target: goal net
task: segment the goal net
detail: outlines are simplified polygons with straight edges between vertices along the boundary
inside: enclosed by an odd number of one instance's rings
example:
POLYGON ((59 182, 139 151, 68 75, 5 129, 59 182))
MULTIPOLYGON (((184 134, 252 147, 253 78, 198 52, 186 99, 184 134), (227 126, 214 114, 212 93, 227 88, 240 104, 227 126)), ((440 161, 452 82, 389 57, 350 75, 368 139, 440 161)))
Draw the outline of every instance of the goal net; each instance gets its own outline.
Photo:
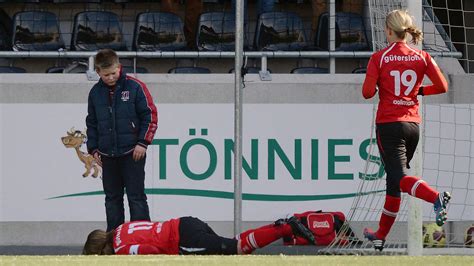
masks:
MULTIPOLYGON (((423 114, 423 123, 421 141, 417 146, 422 152, 422 160, 413 159, 411 165, 422 170, 422 178, 439 191, 451 191, 453 198, 448 208, 449 222, 441 228, 430 226, 435 220, 432 204, 423 203, 423 223, 426 228, 422 239, 426 247, 423 251, 424 254, 453 254, 448 249, 464 247, 464 237, 467 229, 472 226, 474 219, 474 162, 472 158, 474 154, 474 105, 425 103, 420 109, 423 114), (427 249, 432 246, 436 249, 427 249)), ((340 231, 336 240, 327 248, 320 252, 328 254, 370 254, 375 252, 371 243, 363 238, 362 232, 365 227, 377 229, 385 198, 385 173, 380 166, 382 164, 374 135, 376 125, 372 124, 371 144, 368 149, 368 156, 358 189, 358 196, 354 200, 347 216, 347 221, 340 231), (352 230, 356 235, 348 236, 352 230)), ((384 30, 386 14, 395 9, 407 9, 407 2, 402 0, 369 0, 370 27, 374 50, 379 50, 387 46, 384 30)), ((423 1, 423 29, 426 38, 422 47, 430 51, 445 51, 452 52, 456 50, 446 32, 437 26, 438 21, 427 1, 423 1)), ((402 192, 402 203, 394 225, 387 238, 383 254, 407 254, 408 224, 408 195, 402 192)), ((373 116, 375 116, 377 103, 374 103, 373 116)))

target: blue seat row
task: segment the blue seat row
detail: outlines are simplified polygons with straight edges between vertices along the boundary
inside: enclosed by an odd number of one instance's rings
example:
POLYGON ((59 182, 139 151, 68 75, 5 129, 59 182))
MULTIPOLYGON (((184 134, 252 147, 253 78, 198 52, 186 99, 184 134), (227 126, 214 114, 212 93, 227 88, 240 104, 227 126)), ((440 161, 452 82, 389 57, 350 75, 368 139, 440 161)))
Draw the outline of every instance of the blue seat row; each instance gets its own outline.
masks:
MULTIPOLYGON (((101 3, 104 1, 100 0, 0 0, 0 3, 101 3)), ((113 0, 113 2, 118 3, 126 3, 130 1, 128 0, 113 0)))
MULTIPOLYGON (((51 67, 46 70, 46 73, 85 73, 88 69, 87 64, 83 63, 78 63, 76 62, 67 67, 51 67)), ((175 74, 206 74, 211 73, 210 69, 203 67, 176 67, 168 70, 168 73, 175 74)), ((292 69, 290 73, 295 74, 325 74, 329 73, 328 68, 314 67, 300 67, 292 69)), ((0 73, 26 73, 26 70, 23 68, 11 66, 0 66, 0 73)), ((131 66, 123 66, 123 71, 126 73, 149 73, 148 69, 141 67, 136 67, 135 69, 131 66)), ((253 67, 248 67, 246 73, 249 74, 258 74, 261 68, 253 67)), ((357 74, 362 74, 366 73, 366 67, 360 67, 353 70, 352 73, 357 74)), ((229 70, 229 73, 235 73, 233 68, 229 70)), ((270 69, 267 70, 271 73, 270 69)))
MULTIPOLYGON (((306 37, 301 17, 294 13, 288 12, 268 12, 260 15, 257 22, 253 46, 255 50, 266 50, 271 51, 284 50, 288 51, 311 50, 327 50, 328 30, 328 14, 320 15, 320 22, 314 43, 309 43, 306 37)), ((119 51, 127 49, 118 15, 114 13, 105 11, 86 11, 75 14, 70 49, 80 51, 93 51, 104 48, 109 48, 119 51)), ((44 11, 25 11, 14 14, 12 29, 11 48, 15 51, 53 51, 66 48, 59 30, 58 17, 53 13, 44 11)), ((176 14, 161 12, 145 12, 137 15, 132 44, 132 49, 138 51, 178 51, 186 48, 186 42, 183 31, 183 22, 176 14)), ((199 19, 196 44, 199 51, 230 51, 234 49, 235 43, 235 17, 233 13, 227 12, 209 12, 201 14, 199 19)), ((349 51, 365 50, 369 49, 363 21, 360 15, 349 13, 336 13, 336 50, 349 51)), ((8 48, 8 29, 0 28, 0 49, 8 48)), ((248 24, 245 28, 245 39, 248 40, 248 24)), ((247 42, 246 50, 250 47, 247 42)))

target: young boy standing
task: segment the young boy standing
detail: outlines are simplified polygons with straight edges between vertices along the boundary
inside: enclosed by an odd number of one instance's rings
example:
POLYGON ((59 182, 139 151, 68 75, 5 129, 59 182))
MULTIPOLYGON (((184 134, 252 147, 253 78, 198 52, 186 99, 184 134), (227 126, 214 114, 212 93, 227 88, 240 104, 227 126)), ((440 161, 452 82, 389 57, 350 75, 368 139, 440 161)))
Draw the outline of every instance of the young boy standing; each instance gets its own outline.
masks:
POLYGON ((157 110, 150 93, 145 84, 137 79, 128 76, 122 72, 117 54, 111 49, 99 50, 95 57, 95 67, 100 79, 91 89, 88 99, 88 114, 86 120, 88 141, 87 146, 89 152, 103 168, 103 187, 105 195, 105 203, 107 223, 107 231, 111 231, 124 222, 124 206, 123 202, 124 190, 126 191, 130 210, 130 221, 150 220, 147 199, 144 189, 146 151, 147 147, 152 141, 157 128, 157 110))

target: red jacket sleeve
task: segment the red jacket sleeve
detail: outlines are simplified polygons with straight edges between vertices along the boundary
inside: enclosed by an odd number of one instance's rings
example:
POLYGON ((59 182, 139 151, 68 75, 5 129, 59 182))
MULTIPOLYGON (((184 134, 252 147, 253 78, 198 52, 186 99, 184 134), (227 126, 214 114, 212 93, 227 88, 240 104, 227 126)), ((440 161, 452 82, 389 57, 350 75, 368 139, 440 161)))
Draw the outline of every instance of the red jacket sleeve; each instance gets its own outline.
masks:
POLYGON ((115 254, 120 255, 137 255, 156 254, 160 254, 159 249, 156 247, 152 245, 144 244, 137 244, 135 245, 127 245, 119 247, 115 249, 115 254))
POLYGON ((372 98, 375 95, 376 91, 376 87, 378 79, 379 73, 379 69, 376 63, 377 60, 372 56, 369 61, 367 69, 367 71, 362 90, 363 97, 366 99, 372 98))
POLYGON ((140 89, 138 93, 136 105, 136 109, 140 122, 140 127, 138 130, 138 144, 146 148, 146 147, 152 143, 155 133, 157 129, 158 118, 158 114, 156 106, 153 101, 153 99, 147 87, 143 82, 136 80, 140 85, 140 89))
POLYGON ((423 95, 431 95, 444 93, 448 91, 448 84, 440 69, 432 57, 427 53, 426 52, 426 57, 427 67, 426 74, 432 82, 434 84, 430 85, 424 86, 423 91, 423 95))

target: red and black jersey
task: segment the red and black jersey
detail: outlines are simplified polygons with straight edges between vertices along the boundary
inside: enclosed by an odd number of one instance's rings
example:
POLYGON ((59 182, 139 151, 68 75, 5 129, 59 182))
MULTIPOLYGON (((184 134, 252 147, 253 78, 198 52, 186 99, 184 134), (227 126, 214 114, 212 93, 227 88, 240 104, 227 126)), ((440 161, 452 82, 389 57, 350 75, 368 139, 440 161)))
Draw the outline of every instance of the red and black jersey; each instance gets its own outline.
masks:
POLYGON ((376 123, 382 123, 402 121, 420 123, 421 121, 418 111, 419 105, 417 96, 425 74, 426 74, 434 84, 424 87, 424 95, 442 93, 447 91, 447 83, 438 66, 429 54, 423 51, 414 48, 403 42, 395 42, 386 48, 373 54, 370 59, 367 70, 366 78, 363 89, 363 94, 365 98, 370 98, 376 93, 376 84, 379 89, 379 102, 376 123))
POLYGON ((179 227, 180 219, 171 219, 171 220, 163 222, 135 221, 122 224, 115 231, 113 241, 113 247, 116 254, 124 255, 147 254, 179 254, 179 227))

